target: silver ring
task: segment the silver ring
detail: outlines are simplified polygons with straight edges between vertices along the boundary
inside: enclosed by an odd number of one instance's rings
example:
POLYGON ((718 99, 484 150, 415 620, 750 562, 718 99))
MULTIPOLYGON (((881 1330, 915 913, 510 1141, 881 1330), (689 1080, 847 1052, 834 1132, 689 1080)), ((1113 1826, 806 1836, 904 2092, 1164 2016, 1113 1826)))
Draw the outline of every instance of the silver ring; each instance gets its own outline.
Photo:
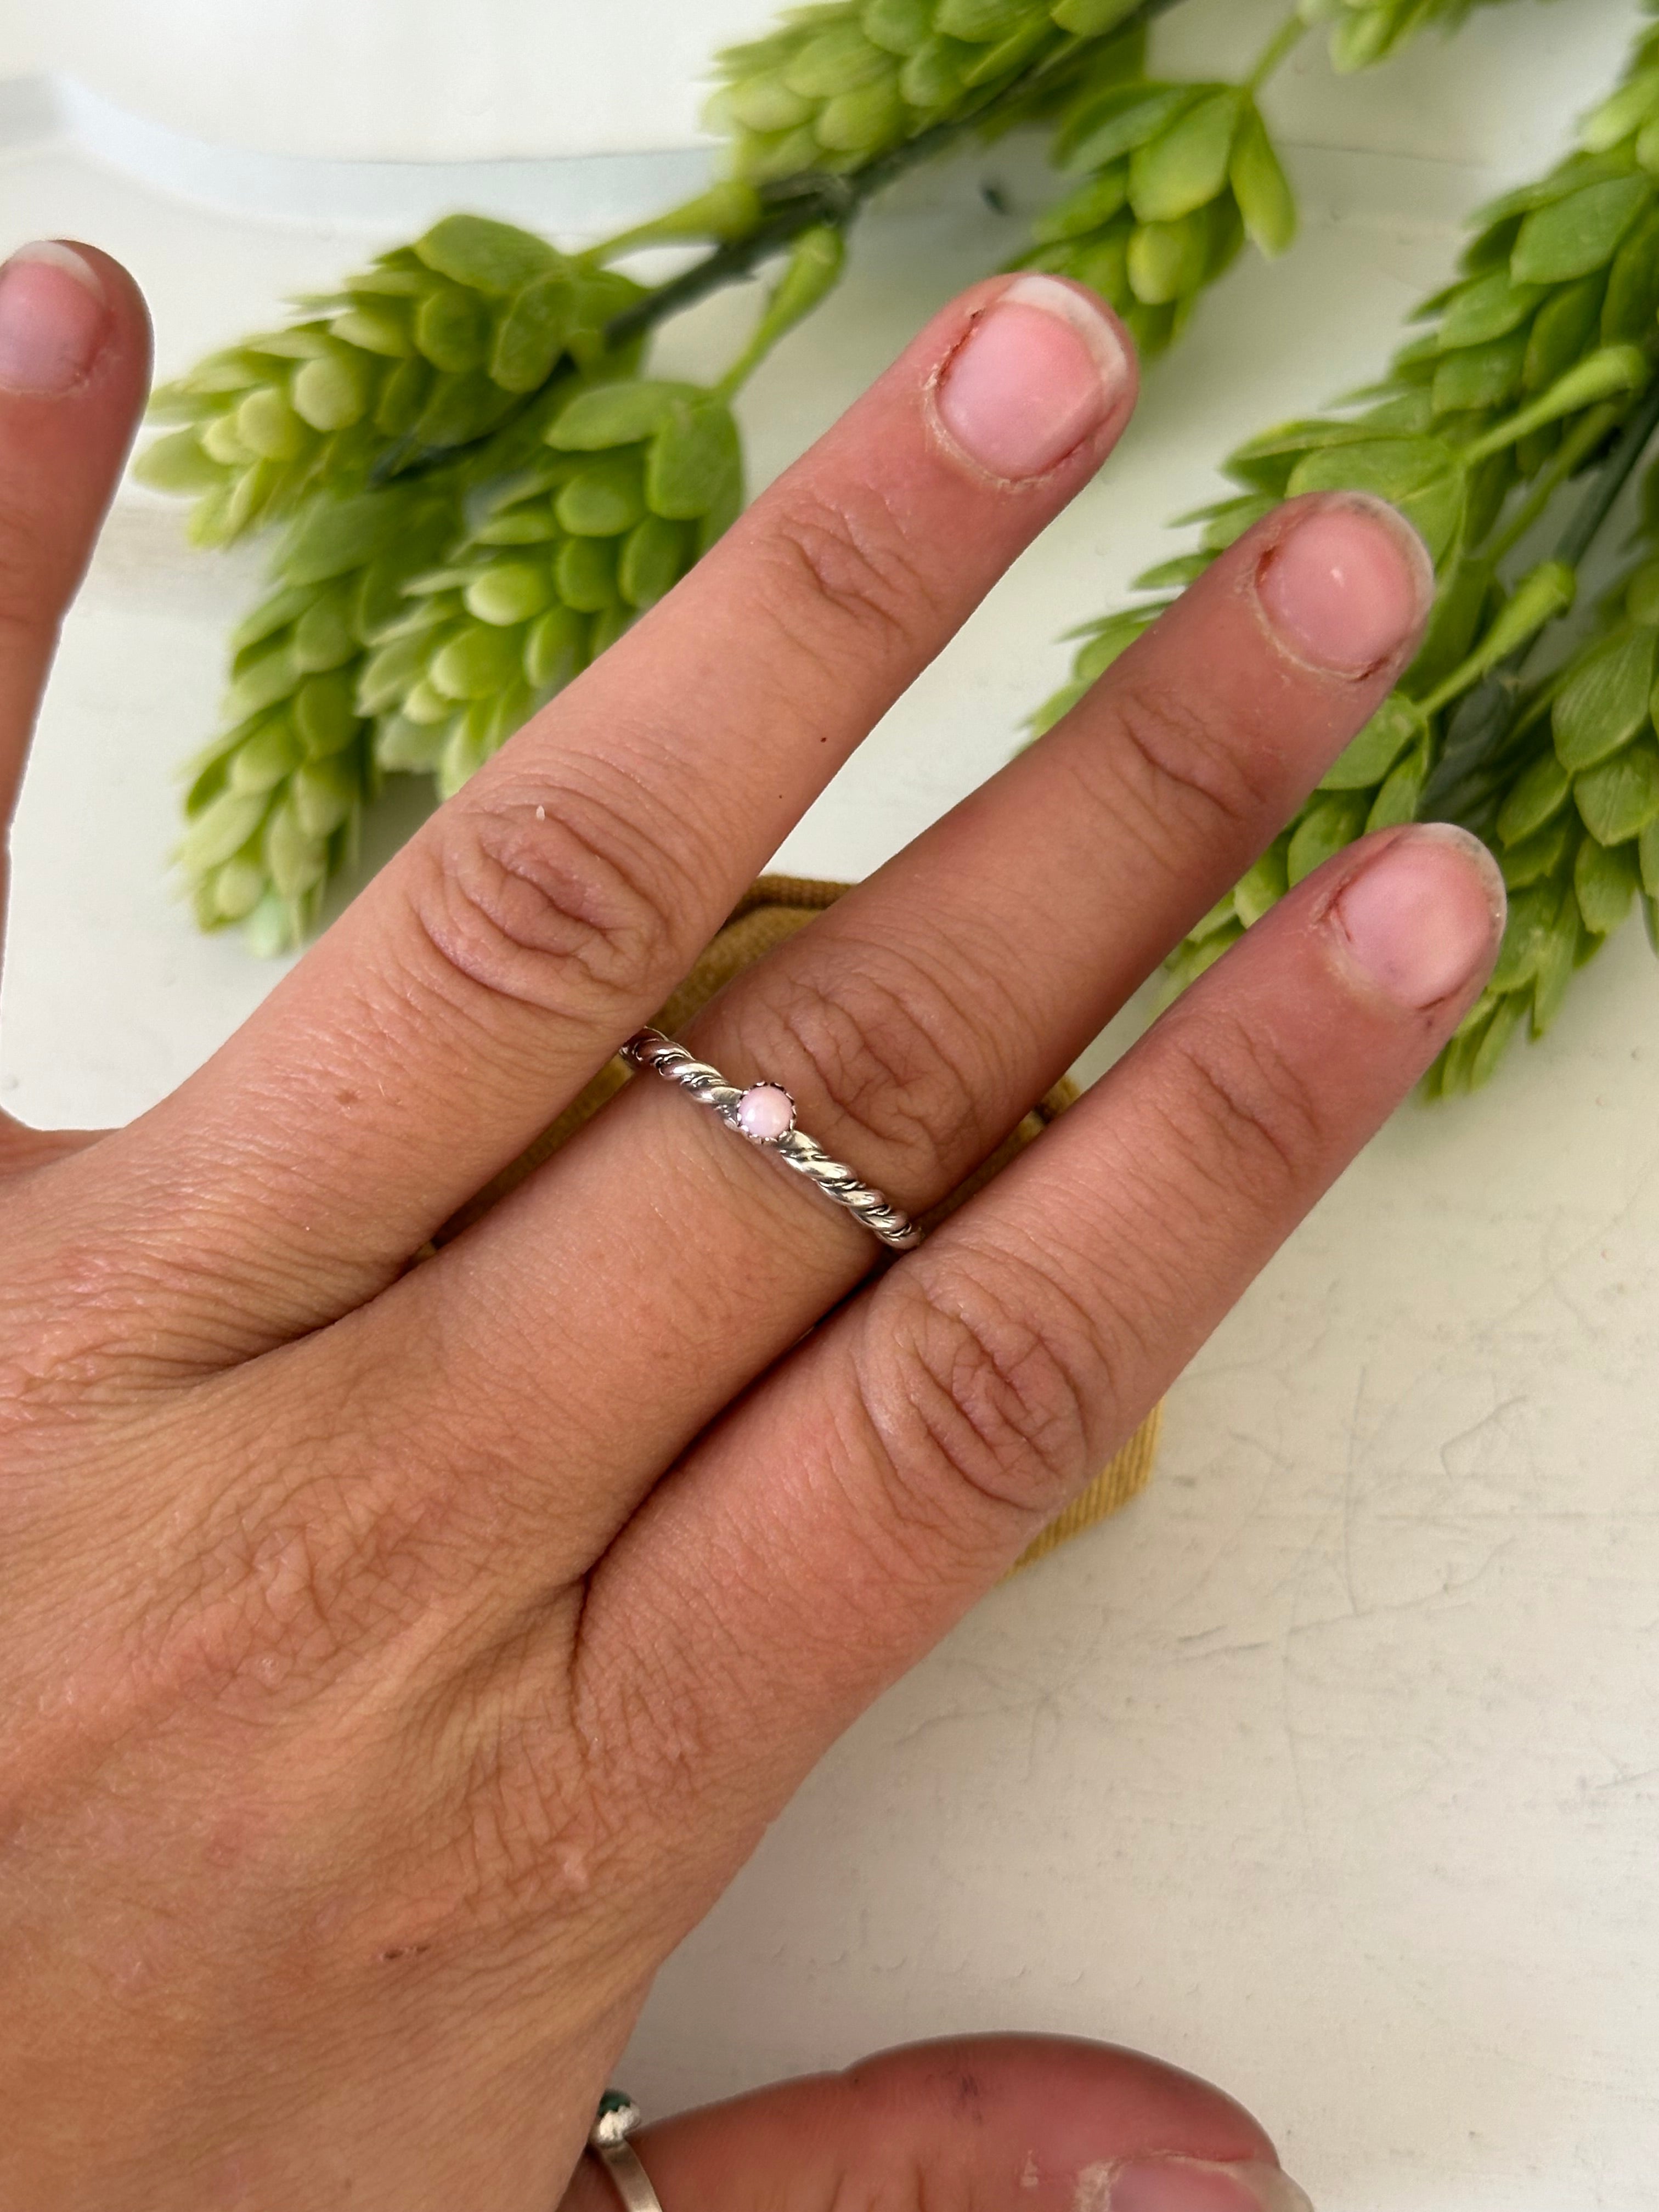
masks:
POLYGON ((627 2138, 642 2122, 641 2109, 627 2094, 613 2088, 606 2091, 601 2100, 589 2134, 587 2148, 606 2168, 627 2212, 664 2212, 646 2169, 627 2138))
POLYGON ((714 1111, 736 1133, 776 1157, 827 1198, 860 1219, 886 1247, 901 1251, 912 1249, 922 1241, 924 1231, 881 1193, 858 1178, 850 1168, 833 1159, 794 1126, 794 1100, 781 1085, 763 1081, 745 1091, 731 1085, 712 1066, 695 1060, 689 1052, 654 1029, 645 1028, 623 1046, 621 1056, 634 1068, 651 1070, 681 1086, 694 1100, 714 1111))

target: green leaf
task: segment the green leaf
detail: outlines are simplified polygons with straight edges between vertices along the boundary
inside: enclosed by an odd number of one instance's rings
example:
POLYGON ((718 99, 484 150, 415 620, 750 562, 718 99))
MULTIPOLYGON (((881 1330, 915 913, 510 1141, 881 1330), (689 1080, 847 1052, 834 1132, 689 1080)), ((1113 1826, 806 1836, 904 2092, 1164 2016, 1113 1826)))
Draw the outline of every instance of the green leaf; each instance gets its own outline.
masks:
POLYGON ((534 278, 563 265, 562 257, 545 240, 517 227, 477 216, 459 215, 442 220, 416 243, 414 251, 428 269, 456 283, 495 298, 505 298, 534 278))
POLYGON ((1086 103, 1067 120, 1055 137, 1053 156, 1057 167, 1072 169, 1101 170, 1170 126, 1202 94, 1188 85, 1148 85, 1135 82, 1114 88, 1100 98, 1086 103))
POLYGON ((302 677, 289 639, 254 659, 239 672, 227 696, 223 709, 225 722, 233 726, 246 720, 289 696, 302 677))
POLYGON ((930 0, 866 0, 860 20, 866 37, 885 51, 900 57, 907 56, 923 45, 933 32, 933 10, 930 0))
POLYGON ((568 280, 551 272, 531 282, 515 293, 499 318, 494 334, 489 363, 490 380, 506 391, 522 395, 537 391, 546 383, 565 349, 574 318, 574 295, 568 280))
POLYGON ((589 619, 569 606, 558 602, 535 623, 525 644, 523 667, 526 682, 538 696, 567 684, 587 664, 589 619))
POLYGON ((1131 160, 1129 201, 1141 222, 1174 222, 1206 205, 1225 188, 1242 112, 1240 94, 1230 88, 1203 96, 1182 111, 1166 130, 1137 147, 1131 160))
POLYGON ((1291 839, 1287 865, 1288 883, 1292 888, 1364 832, 1368 808, 1368 794, 1345 792, 1314 799, 1305 811, 1291 839))
POLYGON ((1520 330, 1479 346, 1467 346, 1447 355, 1437 368, 1431 390, 1435 415, 1499 408, 1518 395, 1521 390, 1528 344, 1528 333, 1520 330))
POLYGON ((280 630, 287 629, 301 617, 316 601, 314 586, 296 586, 283 588, 258 605, 231 634, 229 643, 235 663, 235 672, 240 674, 245 656, 250 656, 252 648, 267 641, 280 630))
POLYGON ((1532 836, 1503 851, 1501 863, 1504 883, 1511 892, 1524 890, 1556 875, 1571 852, 1576 851, 1577 829, 1572 814, 1565 812, 1532 836))
POLYGON ((782 71, 782 81, 789 90, 809 100, 827 100, 884 76, 890 68, 890 57, 869 40, 857 22, 846 22, 825 30, 802 46, 782 71))
POLYGON ((457 702, 490 698, 521 675, 524 640, 519 631, 479 623, 470 626, 447 644, 431 662, 429 681, 441 696, 457 702))
POLYGON ((300 901, 322 884, 327 871, 327 856, 325 841, 307 835, 290 804, 278 805, 265 824, 263 847, 265 864, 276 890, 284 900, 300 901))
POLYGON ((414 351, 409 318, 390 305, 356 305, 335 317, 330 324, 331 334, 346 345, 392 360, 404 361, 414 351))
POLYGON ((1498 818, 1497 833, 1503 844, 1514 845, 1524 842, 1561 813, 1571 793, 1571 779, 1552 748, 1531 763, 1506 796, 1498 818))
POLYGON ((702 396, 699 387, 687 384, 639 380, 599 385, 580 392, 562 410, 546 434, 546 442, 558 451, 596 452, 640 443, 656 435, 677 405, 685 404, 702 396))
POLYGON ((338 757, 306 764, 295 775, 289 794, 298 827, 304 835, 313 838, 328 838, 347 821, 362 795, 359 775, 351 764, 338 757))
POLYGON ((1032 14, 1031 0, 938 0, 934 10, 934 27, 939 33, 973 43, 991 44, 1023 27, 1032 14))
POLYGON ((1659 819, 1649 823, 1643 831, 1638 841, 1638 864, 1644 892, 1650 896, 1659 896, 1659 819))
POLYGON ((1604 346, 1623 343, 1646 344, 1653 335, 1656 313, 1659 313, 1659 204, 1656 203, 1620 246, 1609 275, 1601 315, 1600 335, 1604 346))
POLYGON ((1443 352, 1484 344, 1509 334, 1532 319, 1535 307, 1548 296, 1541 285, 1516 283, 1507 270, 1498 270, 1458 288, 1442 317, 1435 337, 1443 352))
POLYGON ((836 96, 825 103, 812 125, 819 145, 833 154, 869 157, 905 134, 907 114, 896 72, 874 82, 836 96))
POLYGON ((1294 241, 1299 222, 1294 193, 1263 118, 1252 101, 1245 110, 1231 155, 1230 180, 1246 230, 1258 249, 1271 258, 1283 253, 1294 241))
POLYGON ((394 538, 410 512, 400 496, 392 492, 368 491, 349 499, 319 498, 308 502, 276 559, 276 573, 289 584, 325 584, 371 560, 394 538))
POLYGON ((1281 837, 1267 851, 1241 880, 1233 895, 1234 909, 1247 928, 1255 926, 1286 893, 1290 886, 1288 855, 1289 840, 1281 837))
POLYGON ((1213 564, 1214 556, 1206 550, 1176 557, 1139 574, 1133 579, 1131 588, 1139 592, 1183 591, 1208 571, 1213 564))
POLYGON ((1034 224, 1032 235, 1039 245, 1089 235, 1103 228, 1126 204, 1128 194, 1128 171, 1126 165, 1118 162, 1045 210, 1034 224))
POLYGON ((478 621, 497 628, 514 628, 540 615, 554 600, 555 589, 550 566, 547 562, 504 562, 486 566, 469 586, 465 594, 466 610, 478 621))
POLYGON ((190 826, 177 852, 178 865, 191 876, 203 875, 232 859, 259 829, 269 806, 269 794, 227 792, 211 802, 190 826))
POLYGON ((1129 279, 1137 299, 1148 307, 1167 306, 1196 292, 1202 286, 1209 264, 1211 237, 1203 210, 1176 222, 1146 223, 1138 228, 1130 240, 1127 260, 1129 279))
POLYGON ((1582 929, 1578 907, 1573 895, 1562 896, 1552 928, 1535 963, 1532 1030, 1534 1038, 1543 1037, 1558 1016, 1578 962, 1582 929))
POLYGON ((339 751, 352 741, 358 730, 354 685, 348 673, 338 672, 310 678, 295 695, 293 711, 295 727, 309 759, 322 759, 339 751))
POLYGON ((589 538, 569 538, 560 549, 556 573, 560 596, 568 606, 585 613, 599 613, 612 605, 618 597, 615 541, 589 538))
POLYGON ((228 763, 228 789, 240 794, 266 793, 285 781, 300 763, 301 748, 288 719, 280 717, 266 721, 237 748, 228 763))
POLYGON ((1606 286, 1597 275, 1564 288, 1548 298, 1531 324, 1522 386, 1528 393, 1547 391, 1589 352, 1599 329, 1606 286))
POLYGON ((368 716, 380 715, 398 704, 425 665, 430 648, 430 635, 427 633, 415 633, 383 645, 369 659, 359 674, 355 703, 360 714, 368 716))
POLYGON ((1574 890, 1585 927, 1596 936, 1610 935, 1626 919, 1638 888, 1639 877, 1635 848, 1627 846, 1610 849, 1588 836, 1580 847, 1574 871, 1574 890))
POLYGON ((1082 38, 1095 38, 1111 29, 1135 13, 1140 0, 1060 0, 1049 9, 1052 19, 1058 27, 1082 38))
POLYGON ((1418 805, 1423 796, 1423 787, 1429 779, 1429 746, 1426 736, 1392 767, 1364 823, 1367 836, 1378 830, 1398 830, 1407 822, 1416 822, 1418 805))
POLYGON ((1318 788, 1325 792, 1372 791, 1382 784, 1406 747, 1424 737, 1422 718, 1413 702, 1396 693, 1390 696, 1328 772, 1318 788))
POLYGON ((642 469, 635 453, 625 452, 606 455, 581 469, 558 491, 554 511, 561 529, 575 535, 599 538, 619 537, 632 529, 646 513, 642 469))
POLYGON ((155 439, 135 460, 132 472, 137 480, 151 489, 175 496, 192 496, 217 488, 224 480, 224 469, 203 450, 198 429, 193 427, 155 439))
POLYGON ((625 543, 618 566, 618 581, 623 599, 635 608, 647 608, 666 595, 690 567, 693 556, 693 539, 688 526, 649 514, 638 523, 625 543))
POLYGON ((417 311, 415 325, 416 343, 422 356, 445 374, 459 374, 482 367, 489 356, 492 336, 489 316, 483 301, 477 293, 453 284, 434 286, 417 311))
POLYGON ((965 43, 935 37, 909 57, 900 75, 900 91, 904 100, 925 114, 932 114, 956 105, 966 90, 966 73, 976 57, 976 50, 965 43))
POLYGON ((379 723, 374 734, 374 757, 379 766, 390 773, 428 773, 434 767, 445 741, 448 716, 439 725, 416 723, 400 713, 379 723))
POLYGON ((1632 744, 1576 780, 1573 794, 1578 813, 1593 836, 1603 846, 1622 844, 1638 836, 1659 814, 1659 749, 1650 737, 1632 744))
POLYGON ((307 674, 325 673, 353 660, 361 648, 353 618, 354 592, 349 585, 317 594, 297 623, 292 643, 297 667, 307 674))
POLYGON ((1628 743, 1648 720, 1655 678, 1656 633, 1640 629, 1601 644, 1583 660, 1555 700, 1553 719, 1556 750, 1562 767, 1574 773, 1590 768, 1628 743))
POLYGON ((727 405, 713 397, 675 403, 652 446, 647 465, 645 495, 651 511, 668 520, 697 520, 714 509, 742 478, 742 453, 738 430, 727 405))
POLYGON ((1527 1011, 1528 1000, 1524 994, 1507 995, 1499 1003, 1468 1063, 1468 1081, 1470 1091, 1478 1090, 1492 1079, 1527 1011))
POLYGON ((1517 282, 1553 285, 1586 275, 1610 263, 1622 240, 1652 199, 1652 187, 1644 177, 1620 177, 1589 185, 1529 215, 1524 222, 1511 259, 1511 273, 1517 282))
POLYGON ((313 429, 324 433, 336 433, 353 427, 369 413, 374 397, 373 375, 368 359, 342 350, 304 362, 295 374, 289 392, 294 411, 313 429))

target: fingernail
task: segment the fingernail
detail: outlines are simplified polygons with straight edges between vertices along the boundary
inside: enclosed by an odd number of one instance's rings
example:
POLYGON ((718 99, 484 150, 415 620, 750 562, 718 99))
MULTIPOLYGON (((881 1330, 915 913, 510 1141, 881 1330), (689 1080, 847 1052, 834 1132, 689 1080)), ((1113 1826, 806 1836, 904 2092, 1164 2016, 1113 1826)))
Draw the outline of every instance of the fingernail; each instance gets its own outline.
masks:
POLYGON ((1394 507, 1364 495, 1344 494, 1305 512, 1267 556, 1255 580, 1259 600, 1280 642, 1298 659, 1322 672, 1356 676, 1366 674, 1396 656, 1415 636, 1433 599, 1434 567, 1419 535, 1394 507))
POLYGON ((64 394, 85 378, 100 350, 110 325, 109 307, 100 277, 89 261, 71 248, 53 240, 20 248, 0 269, 0 385, 17 393, 46 397, 64 394))
POLYGON ((945 368, 934 399, 938 420, 951 440, 980 467, 1003 481, 1021 482, 1042 476, 1103 427, 1132 386, 1133 365, 1111 321, 1082 293, 1046 274, 1019 277, 975 322, 945 368))
POLYGON ((1106 2212, 1313 2212, 1310 2199, 1278 2166, 1261 2161, 1224 2165, 1170 2157, 1131 2160, 1114 2171, 1106 2212))
POLYGON ((1500 871, 1480 840, 1450 824, 1430 823, 1409 829, 1382 848, 1340 891, 1331 914, 1352 957, 1378 988, 1404 1007, 1422 1011, 1463 991, 1491 965, 1504 930, 1507 898, 1500 871))

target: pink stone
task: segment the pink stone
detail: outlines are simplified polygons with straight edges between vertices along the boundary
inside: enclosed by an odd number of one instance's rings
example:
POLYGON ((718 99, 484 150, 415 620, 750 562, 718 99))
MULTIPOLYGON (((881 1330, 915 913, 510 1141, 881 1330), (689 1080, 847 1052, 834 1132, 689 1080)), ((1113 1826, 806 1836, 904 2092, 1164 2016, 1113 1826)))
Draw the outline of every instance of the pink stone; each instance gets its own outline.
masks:
POLYGON ((776 1142, 793 1127, 794 1107, 788 1093, 775 1084, 763 1084, 748 1090, 738 1104, 737 1118, 743 1133, 757 1142, 776 1142))

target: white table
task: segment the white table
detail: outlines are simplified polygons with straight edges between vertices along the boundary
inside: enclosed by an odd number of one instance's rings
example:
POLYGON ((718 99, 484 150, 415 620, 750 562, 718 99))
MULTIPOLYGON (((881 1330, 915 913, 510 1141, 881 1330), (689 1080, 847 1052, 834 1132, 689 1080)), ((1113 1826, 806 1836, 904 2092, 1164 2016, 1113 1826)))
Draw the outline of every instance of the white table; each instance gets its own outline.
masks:
MULTIPOLYGON (((624 2075, 653 2110, 913 2037, 998 2026, 1071 2031, 1142 2045, 1216 2078, 1262 2112, 1323 2212, 1651 2212, 1659 2107, 1659 980, 1636 929, 1579 982, 1557 1032, 1473 1103, 1405 1111, 1283 1254, 1175 1392, 1157 1485, 1126 1516, 998 1594, 847 1737, 659 1983, 624 2075)), ((1567 0, 1472 29, 1464 68, 1525 40, 1537 93, 1504 168, 1303 151, 1310 234, 1287 264, 1241 269, 1154 385, 1132 443, 880 731, 780 856, 802 872, 862 873, 1006 757, 1019 717, 1062 672, 1055 632, 1103 605, 1159 550, 1161 520, 1206 495, 1213 459, 1237 436, 1367 375, 1389 349, 1399 313, 1444 269, 1455 218, 1528 160, 1602 79, 1635 11, 1625 0, 1567 0)), ((273 980, 229 938, 204 941, 163 890, 177 762, 213 724, 223 631, 253 589, 254 563, 187 555, 171 509, 126 495, 68 635, 19 823, 0 1097, 26 1116, 93 1122, 141 1110, 211 1050, 273 980)), ((87 234, 130 259, 156 303, 164 368, 270 314, 273 302, 458 201, 580 228, 670 187, 685 159, 462 171, 333 169, 208 155, 108 115, 52 138, 39 99, 1 96, 0 230, 87 234)), ((1002 151, 908 190, 866 229, 854 277, 819 326, 785 348, 745 400, 758 480, 781 466, 886 359, 927 307, 1006 250, 974 187, 986 175, 1026 191, 1030 173, 1002 151)), ((722 302, 673 339, 671 357, 694 372, 729 350, 739 310, 722 302)))

